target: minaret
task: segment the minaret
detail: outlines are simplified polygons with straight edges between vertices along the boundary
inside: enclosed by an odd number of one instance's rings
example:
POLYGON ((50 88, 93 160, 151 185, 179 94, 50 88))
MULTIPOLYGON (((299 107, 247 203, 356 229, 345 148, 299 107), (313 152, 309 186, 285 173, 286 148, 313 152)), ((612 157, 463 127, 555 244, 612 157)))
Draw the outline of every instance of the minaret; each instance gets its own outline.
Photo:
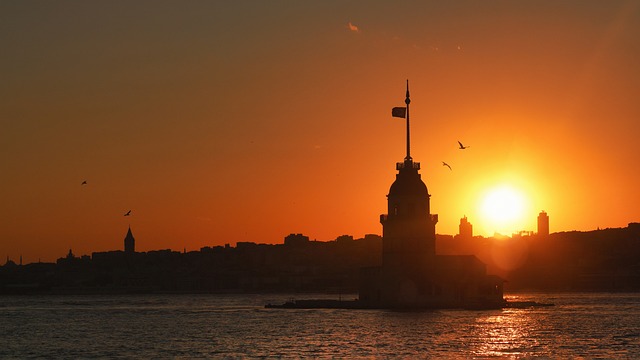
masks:
MULTIPOLYGON (((380 221, 383 226, 383 266, 392 268, 425 266, 435 255, 435 225, 437 221, 437 215, 430 214, 430 197, 427 187, 421 179, 419 172, 420 166, 419 162, 414 162, 410 155, 410 142, 409 109, 410 100, 408 82, 405 101, 406 107, 406 156, 403 163, 396 163, 397 173, 395 182, 391 185, 388 196, 388 213, 380 216, 380 221)), ((393 117, 403 112, 395 113, 395 108, 393 117)))
POLYGON ((134 253, 135 251, 135 240, 132 234, 132 232, 130 227, 129 225, 128 231, 124 240, 124 249, 125 253, 134 253))

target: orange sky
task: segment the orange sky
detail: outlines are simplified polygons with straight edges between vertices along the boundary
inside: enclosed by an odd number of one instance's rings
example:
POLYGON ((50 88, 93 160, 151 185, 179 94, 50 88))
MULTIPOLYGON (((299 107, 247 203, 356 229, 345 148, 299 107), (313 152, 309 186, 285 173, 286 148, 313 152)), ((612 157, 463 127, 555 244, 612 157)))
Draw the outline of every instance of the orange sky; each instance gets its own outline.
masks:
POLYGON ((139 252, 156 249, 190 250, 239 241, 280 244, 288 233, 303 233, 312 239, 330 240, 342 235, 381 234, 379 215, 386 212, 386 195, 395 175, 395 163, 405 156, 404 120, 390 117, 390 108, 403 105, 405 78, 411 81, 412 157, 422 163, 422 176, 430 191, 432 212, 439 214, 438 234, 455 234, 463 214, 474 226, 474 234, 489 236, 497 230, 481 224, 479 206, 483 192, 502 183, 518 188, 529 200, 527 219, 510 230, 535 230, 535 216, 543 209, 550 215, 551 232, 625 226, 640 219, 640 146, 636 143, 640 132, 640 3, 633 1, 575 1, 307 1, 222 1, 200 2, 165 1, 107 2, 63 1, 0 2, 1 87, 0 91, 0 255, 27 262, 56 260, 71 248, 78 255, 122 248, 127 226, 131 225, 139 252), (457 150, 458 139, 472 146, 465 151, 457 150), (442 160, 452 165, 451 171, 441 165, 442 160), (122 216, 131 208, 133 217, 122 216))

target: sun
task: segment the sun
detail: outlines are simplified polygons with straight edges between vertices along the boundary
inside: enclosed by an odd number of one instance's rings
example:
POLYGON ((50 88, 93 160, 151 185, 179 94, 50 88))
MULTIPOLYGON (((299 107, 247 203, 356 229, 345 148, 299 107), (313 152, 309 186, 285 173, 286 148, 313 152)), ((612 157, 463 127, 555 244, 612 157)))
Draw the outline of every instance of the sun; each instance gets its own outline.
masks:
POLYGON ((499 185, 489 189, 481 200, 480 205, 480 213, 484 226, 496 232, 505 235, 509 235, 522 229, 528 201, 522 192, 509 185, 499 185))

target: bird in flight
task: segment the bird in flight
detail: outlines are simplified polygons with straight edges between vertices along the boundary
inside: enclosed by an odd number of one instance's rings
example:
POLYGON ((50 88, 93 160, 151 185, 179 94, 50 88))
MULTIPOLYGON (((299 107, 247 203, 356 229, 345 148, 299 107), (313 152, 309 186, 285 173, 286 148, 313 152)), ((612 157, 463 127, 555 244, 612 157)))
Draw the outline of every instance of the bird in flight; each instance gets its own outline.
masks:
POLYGON ((87 185, 87 181, 85 180, 83 181, 82 181, 81 185, 87 185))
POLYGON ((451 166, 445 162, 443 160, 442 165, 447 167, 451 170, 452 170, 451 166))
POLYGON ((471 146, 467 146, 463 145, 460 141, 458 141, 459 147, 459 149, 466 149, 470 147, 471 146))
POLYGON ((123 215, 125 216, 130 216, 131 214, 131 210, 130 210, 123 215))

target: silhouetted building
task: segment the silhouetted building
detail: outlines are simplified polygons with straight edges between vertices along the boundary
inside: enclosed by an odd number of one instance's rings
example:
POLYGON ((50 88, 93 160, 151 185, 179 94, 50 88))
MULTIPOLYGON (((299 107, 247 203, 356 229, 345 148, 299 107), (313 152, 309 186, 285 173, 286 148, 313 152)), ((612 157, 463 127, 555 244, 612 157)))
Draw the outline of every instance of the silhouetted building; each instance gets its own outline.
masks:
POLYGON ((353 236, 349 235, 340 235, 342 236, 338 236, 335 241, 340 244, 342 244, 349 243, 354 241, 353 236))
POLYGON ((468 221, 466 216, 464 216, 464 217, 460 219, 459 230, 459 236, 463 239, 471 239, 473 236, 472 224, 468 221))
POLYGON ((309 237, 306 236, 302 234, 291 234, 287 236, 286 236, 284 240, 284 244, 288 246, 303 246, 308 244, 309 242, 309 237))
POLYGON ((7 256, 6 261, 4 265, 4 266, 9 267, 16 266, 15 262, 12 260, 10 260, 9 256, 7 256))
POLYGON ((549 218, 546 212, 545 211, 541 211, 538 216, 537 220, 538 234, 540 236, 548 236, 549 234, 549 218))
POLYGON ((131 228, 129 226, 126 236, 124 240, 124 249, 125 253, 134 253, 135 251, 135 240, 132 234, 131 228))
POLYGON ((407 122, 407 152, 404 162, 396 164, 397 176, 388 193, 388 214, 380 215, 380 221, 383 227, 383 243, 382 266, 366 268, 361 271, 360 300, 364 307, 381 308, 466 308, 470 307, 499 308, 504 305, 503 292, 503 279, 486 275, 486 266, 474 256, 437 256, 435 250, 435 226, 438 221, 438 215, 430 213, 430 194, 419 173, 420 164, 411 159, 409 141, 409 90, 407 84, 406 101, 406 111, 399 112, 393 111, 393 116, 405 117, 407 122))

